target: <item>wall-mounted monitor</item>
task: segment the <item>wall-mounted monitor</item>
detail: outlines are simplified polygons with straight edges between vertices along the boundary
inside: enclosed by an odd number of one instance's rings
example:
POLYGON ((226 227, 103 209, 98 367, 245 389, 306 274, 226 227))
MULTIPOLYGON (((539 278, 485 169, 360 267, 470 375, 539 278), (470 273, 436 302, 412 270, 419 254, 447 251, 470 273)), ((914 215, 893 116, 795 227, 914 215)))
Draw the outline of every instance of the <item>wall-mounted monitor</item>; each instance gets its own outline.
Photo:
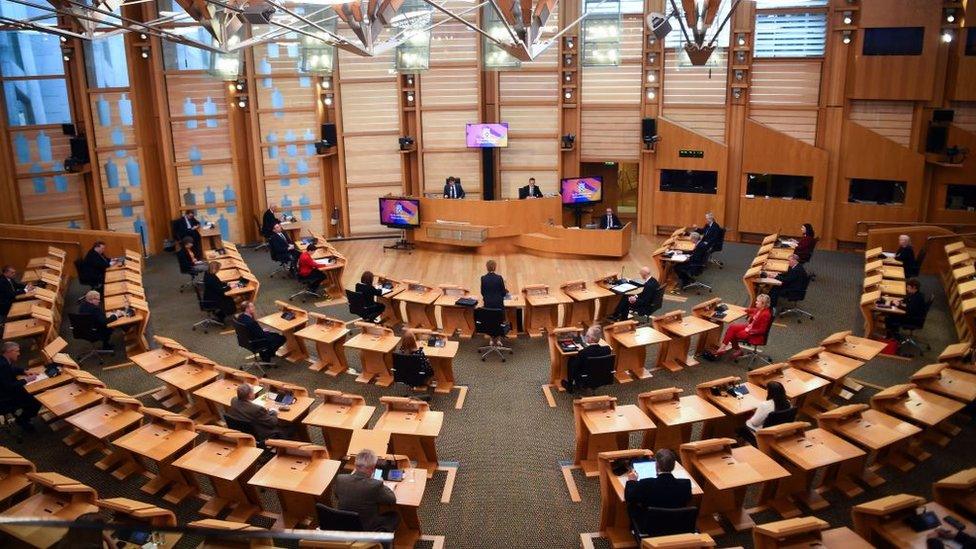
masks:
POLYGON ((948 184, 947 188, 945 205, 945 209, 950 210, 976 211, 976 184, 948 184))
POLYGON ((388 227, 401 229, 414 228, 420 226, 419 200, 412 198, 388 197, 379 197, 380 224, 388 227))
POLYGON ((508 123, 491 123, 489 124, 466 124, 466 146, 469 148, 502 148, 508 146, 508 123))
POLYGON ((803 200, 811 200, 813 181, 813 176, 790 175, 759 173, 748 173, 747 178, 747 185, 746 194, 757 197, 781 198, 803 200))
POLYGON ((560 192, 561 200, 564 205, 571 206, 581 206, 594 204, 602 201, 602 188, 603 180, 601 176, 591 176, 589 177, 567 178, 561 179, 560 192))
POLYGON ((850 182, 848 198, 848 202, 853 203, 885 205, 900 205, 904 203, 907 183, 904 181, 852 178, 850 182))
POLYGON ((966 34, 964 51, 966 56, 976 56, 976 28, 972 27, 967 27, 969 28, 962 29, 966 34))
POLYGON ((717 187, 718 171, 685 170, 663 169, 660 176, 660 190, 664 192, 675 192, 705 194, 717 194, 717 187))
POLYGON ((880 56, 898 56, 921 55, 924 43, 925 27, 894 27, 890 28, 864 28, 864 37, 862 51, 863 55, 880 56))

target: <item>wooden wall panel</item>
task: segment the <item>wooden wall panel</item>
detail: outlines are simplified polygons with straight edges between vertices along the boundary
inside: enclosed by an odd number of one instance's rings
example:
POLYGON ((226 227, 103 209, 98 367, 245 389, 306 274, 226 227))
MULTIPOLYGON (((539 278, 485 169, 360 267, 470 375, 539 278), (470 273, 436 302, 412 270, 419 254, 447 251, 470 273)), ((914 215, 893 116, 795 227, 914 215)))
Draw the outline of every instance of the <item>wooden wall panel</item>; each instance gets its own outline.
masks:
MULTIPOLYGON (((479 119, 478 112, 473 110, 443 111, 422 112, 422 122, 424 150, 462 149, 466 148, 465 133, 465 124, 470 123, 477 123, 479 119)), ((458 154, 466 154, 463 150, 458 154)), ((478 151, 470 151, 475 155, 478 151)))
POLYGON ((515 170, 554 169, 558 168, 558 153, 559 143, 558 139, 532 138, 511 138, 508 146, 501 158, 501 169, 505 171, 515 170))
POLYGON ((360 137, 345 137, 346 161, 346 179, 348 188, 365 184, 398 184, 402 182, 399 147, 395 137, 360 136, 360 137))
POLYGON ((69 174, 64 171, 63 160, 70 155, 69 137, 63 134, 58 126, 34 127, 12 129, 9 134, 12 145, 13 170, 24 223, 30 224, 52 224, 63 227, 85 228, 87 224, 85 211, 86 197, 83 178, 77 174, 69 174))
POLYGON ((509 101, 537 101, 555 104, 559 93, 561 93, 558 73, 552 72, 530 72, 508 71, 499 73, 499 87, 502 103, 509 101))
POLYGON ((653 219, 656 227, 690 226, 694 224, 700 224, 703 212, 712 211, 719 215, 723 210, 726 197, 728 160, 728 150, 725 145, 673 122, 668 118, 661 116, 658 120, 658 133, 660 137, 654 157, 655 168, 652 182, 642 182, 652 195, 653 219), (664 192, 660 191, 660 173, 662 169, 718 171, 718 185, 717 194, 703 194, 664 192), (703 158, 683 158, 678 155, 680 149, 703 150, 703 158))
POLYGON ((911 138, 914 105, 910 102, 898 101, 851 101, 848 119, 874 132, 903 146, 908 146, 911 138))
POLYGON ((427 107, 443 108, 448 107, 465 107, 477 105, 478 101, 478 89, 472 83, 477 81, 477 69, 474 65, 470 67, 459 67, 433 68, 423 73, 420 80, 422 108, 427 107))
POLYGON ((341 90, 342 97, 349 99, 342 102, 341 114, 343 121, 343 133, 390 131, 399 134, 399 102, 397 90, 393 82, 369 82, 367 83, 343 83, 341 90))
POLYGON ((726 108, 702 107, 671 107, 664 110, 664 116, 674 123, 683 126, 687 129, 698 133, 707 138, 721 143, 725 143, 726 108))
POLYGON ((953 124, 966 131, 976 133, 976 102, 953 102, 950 106, 954 111, 954 117, 953 124))
MULTIPOLYGON (((507 106, 503 104, 500 109, 500 120, 509 123, 509 137, 516 137, 520 134, 530 133, 531 134, 548 133, 555 139, 559 137, 558 105, 524 106, 507 106)), ((502 157, 508 149, 501 149, 502 157)))
POLYGON ((446 177, 451 176, 460 178, 467 198, 479 198, 481 194, 481 166, 480 155, 478 151, 460 153, 456 152, 435 152, 429 151, 424 153, 424 194, 431 193, 442 194, 446 177))
POLYGON ((677 105, 725 105, 726 98, 727 68, 728 55, 726 50, 716 49, 711 56, 718 63, 714 66, 681 66, 678 54, 672 50, 667 51, 665 58, 665 71, 663 85, 664 94, 663 98, 664 112, 667 113, 669 107, 677 105))
POLYGON ((126 249, 142 251, 139 235, 129 232, 125 232, 36 227, 14 224, 0 224, 0 255, 5 263, 9 263, 20 269, 32 258, 46 255, 49 246, 55 246, 65 250, 67 271, 76 277, 73 260, 83 258, 97 240, 106 241, 107 253, 112 256, 122 255, 126 249))
POLYGON ((581 129, 576 144, 581 147, 581 161, 636 161, 640 153, 640 130, 641 122, 639 108, 629 108, 589 110, 583 109, 581 116, 581 129))
POLYGON ((379 223, 378 198, 389 194, 402 195, 402 187, 400 183, 395 185, 362 187, 358 188, 348 188, 348 205, 351 230, 357 235, 383 233, 391 231, 379 223))
POLYGON ((363 57, 337 49, 340 72, 340 78, 343 83, 357 79, 389 79, 392 85, 396 75, 394 65, 394 55, 393 51, 373 57, 363 57))
POLYGON ((811 145, 815 143, 817 130, 818 112, 817 108, 807 109, 785 109, 781 107, 752 107, 749 112, 751 119, 772 129, 811 145))
POLYGON ((620 65, 622 66, 598 67, 582 67, 582 83, 581 100, 585 112, 587 105, 639 105, 641 90, 641 67, 637 65, 620 65))
POLYGON ((113 230, 132 232, 148 231, 147 215, 143 198, 143 167, 141 151, 135 141, 134 112, 129 91, 106 92, 99 90, 91 90, 89 96, 94 125, 93 135, 96 152, 93 162, 99 171, 102 187, 103 203, 107 227, 113 230))
POLYGON ((626 15, 622 17, 620 41, 621 59, 623 64, 635 63, 639 65, 641 61, 644 24, 644 18, 639 15, 626 15))
MULTIPOLYGON (((480 35, 456 21, 449 21, 435 28, 431 38, 430 51, 430 65, 434 66, 446 63, 463 63, 478 64, 477 45, 480 35)), ((466 19, 473 21, 478 10, 474 10, 466 19)), ((438 13, 435 17, 436 22, 447 16, 438 13)), ((474 5, 472 4, 464 4, 465 9, 474 5)))
POLYGON ((818 104, 822 61, 817 59, 807 60, 760 59, 755 61, 751 67, 749 98, 751 106, 772 105, 792 105, 816 107, 818 104))

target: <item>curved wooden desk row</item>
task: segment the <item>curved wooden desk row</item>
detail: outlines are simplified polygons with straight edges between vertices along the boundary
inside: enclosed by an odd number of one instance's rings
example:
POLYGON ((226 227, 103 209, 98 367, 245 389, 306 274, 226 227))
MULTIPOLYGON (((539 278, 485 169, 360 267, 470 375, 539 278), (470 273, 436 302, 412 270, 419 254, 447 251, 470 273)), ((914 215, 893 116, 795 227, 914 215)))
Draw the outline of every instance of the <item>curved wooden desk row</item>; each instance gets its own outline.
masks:
POLYGON ((59 248, 49 246, 45 255, 31 258, 24 266, 21 282, 35 286, 31 291, 17 296, 9 309, 3 331, 3 340, 28 340, 40 350, 57 338, 64 306, 64 299, 68 286, 68 272, 65 264, 67 253, 59 248))
POLYGON ((942 282, 949 302, 954 324, 960 341, 972 341, 976 330, 976 258, 973 250, 966 248, 962 241, 945 245, 945 250, 950 266, 941 273, 942 282))
POLYGON ((629 222, 620 230, 596 230, 564 227, 556 224, 563 216, 560 198, 547 198, 524 200, 453 200, 420 198, 421 227, 411 230, 414 242, 423 247, 454 249, 469 249, 485 254, 521 251, 546 255, 567 256, 623 257, 629 254, 634 228, 629 222))
POLYGON ((904 310, 897 306, 897 302, 905 297, 905 273, 900 261, 893 259, 894 253, 886 252, 880 247, 865 250, 864 257, 865 261, 864 272, 863 291, 860 303, 861 314, 864 319, 864 334, 868 337, 879 337, 884 335, 884 329, 885 319, 892 315, 904 315, 904 310))

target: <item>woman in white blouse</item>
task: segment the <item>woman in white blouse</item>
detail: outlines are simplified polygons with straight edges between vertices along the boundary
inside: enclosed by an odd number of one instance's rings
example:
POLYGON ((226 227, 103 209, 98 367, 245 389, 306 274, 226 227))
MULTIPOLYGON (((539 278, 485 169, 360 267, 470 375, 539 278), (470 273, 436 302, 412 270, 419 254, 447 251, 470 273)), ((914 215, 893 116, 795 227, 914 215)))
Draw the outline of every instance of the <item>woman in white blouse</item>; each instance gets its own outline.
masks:
POLYGON ((787 410, 791 407, 791 403, 787 397, 784 386, 778 381, 771 381, 766 385, 767 396, 767 400, 760 403, 751 418, 746 421, 746 425, 753 433, 757 430, 763 427, 764 423, 771 412, 787 410))

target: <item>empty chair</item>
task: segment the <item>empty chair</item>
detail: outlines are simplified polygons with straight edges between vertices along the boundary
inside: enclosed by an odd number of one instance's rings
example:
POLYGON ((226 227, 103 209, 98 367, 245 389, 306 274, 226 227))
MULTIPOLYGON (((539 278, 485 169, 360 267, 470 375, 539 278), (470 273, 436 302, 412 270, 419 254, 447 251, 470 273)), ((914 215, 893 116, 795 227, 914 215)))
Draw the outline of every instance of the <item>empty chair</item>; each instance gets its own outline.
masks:
POLYGON ((68 313, 69 321, 73 339, 77 340, 86 341, 91 344, 91 348, 76 361, 80 364, 91 357, 97 357, 99 364, 104 364, 101 355, 110 355, 115 353, 115 349, 107 349, 96 346, 102 342, 103 338, 101 332, 95 324, 91 316, 86 314, 72 313, 68 313))
POLYGON ((363 295, 357 292, 349 290, 345 290, 350 313, 356 315, 369 322, 377 322, 379 316, 384 309, 383 304, 377 303, 369 303, 363 295))
POLYGON ((205 314, 204 318, 192 325, 191 330, 195 331, 199 326, 206 334, 208 326, 214 326, 220 328, 224 328, 224 323, 220 320, 221 308, 221 304, 217 302, 203 299, 203 289, 197 285, 193 285, 197 300, 199 309, 205 314))
POLYGON ((257 229, 257 234, 261 235, 262 241, 257 244, 254 248, 254 250, 257 250, 268 247, 267 238, 268 235, 264 234, 262 230, 262 226, 261 222, 256 215, 252 216, 254 222, 257 229))
POLYGON ((614 381, 614 377, 616 361, 616 356, 612 354, 595 357, 587 357, 575 368, 574 372, 573 387, 586 389, 591 391, 603 386, 612 384, 614 381))
MULTIPOLYGON (((428 358, 422 354, 394 352, 393 356, 392 365, 393 378, 395 383, 402 383, 411 389, 428 386, 430 380, 434 373, 428 358)), ((422 400, 429 400, 429 396, 424 395, 418 398, 422 400)))
POLYGON ((629 505, 628 510, 631 521, 631 531, 639 547, 643 538, 690 533, 696 532, 698 512, 698 507, 688 507, 671 509, 667 508, 649 507, 638 505, 629 505))
MULTIPOLYGON (((799 287, 788 290, 780 296, 788 302, 787 308, 778 315, 780 317, 791 314, 796 314, 800 316, 805 316, 812 320, 815 318, 811 313, 799 308, 798 304, 804 300, 810 281, 810 275, 803 278, 799 287)), ((798 318, 798 323, 801 321, 798 318)))
POLYGON ((510 331, 511 327, 506 318, 504 309, 484 308, 475 308, 474 315, 475 328, 473 333, 486 335, 490 338, 489 345, 478 347, 477 352, 481 354, 482 362, 491 354, 496 354, 505 362, 504 351, 513 354, 513 349, 502 344, 500 340, 510 331))
POLYGON ((259 356, 262 351, 266 350, 269 346, 269 342, 262 338, 252 338, 246 327, 235 319, 232 319, 238 345, 251 353, 251 354, 245 357, 246 363, 239 368, 244 372, 252 368, 258 370, 263 377, 265 371, 265 367, 274 367, 274 363, 262 361, 259 356))
POLYGON ((724 267, 724 262, 720 259, 714 257, 714 255, 723 250, 725 233, 726 229, 723 227, 718 230, 718 235, 714 243, 709 252, 708 262, 717 266, 721 269, 724 267))

